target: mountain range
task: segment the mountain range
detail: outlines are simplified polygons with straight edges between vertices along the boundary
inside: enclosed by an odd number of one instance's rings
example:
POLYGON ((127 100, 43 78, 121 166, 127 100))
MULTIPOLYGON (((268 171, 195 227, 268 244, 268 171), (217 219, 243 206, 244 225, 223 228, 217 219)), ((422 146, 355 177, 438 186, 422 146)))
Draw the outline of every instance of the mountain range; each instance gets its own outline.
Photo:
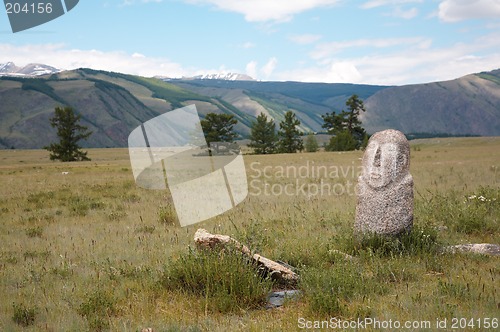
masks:
POLYGON ((186 77, 182 79, 184 80, 218 80, 239 81, 253 81, 254 79, 248 75, 236 73, 228 72, 222 72, 218 73, 209 73, 198 75, 191 77, 186 77))
MULTIPOLYGON (((0 76, 21 77, 34 77, 56 73, 64 71, 48 65, 36 63, 31 63, 23 67, 18 67, 12 62, 8 62, 0 65, 0 76)), ((245 74, 229 72, 219 72, 213 73, 213 72, 193 76, 191 77, 183 77, 182 80, 222 80, 237 81, 242 80, 246 81, 249 80, 251 81, 255 79, 245 74)), ((172 78, 164 76, 155 76, 155 78, 168 82, 173 79, 172 78)))
MULTIPOLYGON (((368 133, 387 128, 399 129, 408 134, 423 133, 441 135, 500 135, 500 70, 469 75, 451 81, 402 86, 390 86, 288 82, 261 82, 233 74, 185 79, 150 78, 82 68, 70 71, 59 71, 55 69, 47 75, 33 77, 12 65, 0 67, 0 72, 19 72, 15 75, 0 77, 0 148, 40 148, 56 140, 55 129, 51 128, 49 122, 56 106, 69 105, 82 115, 82 124, 88 126, 94 133, 83 145, 87 147, 126 147, 129 133, 140 124, 168 111, 194 103, 202 117, 210 112, 232 113, 239 122, 234 128, 243 137, 248 137, 251 125, 257 115, 262 112, 275 119, 277 125, 284 117, 284 113, 289 110, 294 111, 301 122, 301 130, 306 131, 321 132, 323 121, 321 115, 345 108, 345 101, 354 93, 365 101, 367 111, 360 116, 368 133)), ((43 65, 34 65, 31 73, 42 72, 43 65)))
POLYGON ((42 64, 34 63, 29 64, 23 67, 18 67, 12 62, 8 62, 4 64, 0 64, 0 76, 28 77, 33 77, 51 74, 56 73, 62 70, 46 65, 42 64))
POLYGON ((366 100, 365 104, 367 111, 360 118, 366 124, 365 128, 370 132, 374 132, 388 128, 395 128, 407 133, 438 133, 454 135, 467 135, 496 136, 500 135, 500 69, 476 74, 468 75, 454 80, 422 84, 393 87, 380 91, 366 100))

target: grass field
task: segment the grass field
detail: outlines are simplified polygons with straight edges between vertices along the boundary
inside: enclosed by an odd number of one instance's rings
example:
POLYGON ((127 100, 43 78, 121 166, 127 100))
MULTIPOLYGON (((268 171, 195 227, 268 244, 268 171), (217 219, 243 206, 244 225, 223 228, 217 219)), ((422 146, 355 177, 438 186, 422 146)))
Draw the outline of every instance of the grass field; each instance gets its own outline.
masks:
MULTIPOLYGON (((248 198, 234 209, 208 221, 185 228, 178 227, 168 192, 139 189, 133 181, 127 149, 98 149, 89 151, 90 162, 64 163, 50 162, 46 151, 0 150, 0 331, 74 331, 91 330, 138 331, 149 326, 157 331, 294 331, 306 324, 335 317, 348 321, 369 317, 381 321, 404 321, 430 322, 431 328, 413 330, 436 330, 436 320, 447 320, 447 329, 451 330, 452 318, 467 318, 467 330, 484 330, 486 319, 500 319, 500 257, 442 253, 438 250, 442 245, 466 243, 500 243, 500 142, 498 138, 451 138, 412 141, 411 170, 415 185, 415 232, 406 244, 375 241, 359 245, 352 237, 356 197, 348 189, 356 183, 362 152, 330 153, 326 152, 263 156, 245 155, 249 182, 253 181, 248 198), (261 307, 265 292, 282 286, 250 277, 239 279, 241 273, 252 274, 252 269, 238 269, 239 260, 193 252, 193 235, 200 226, 211 232, 231 235, 266 257, 296 266, 302 280, 295 287, 302 291, 302 297, 277 309, 267 310, 261 307), (320 194, 314 191, 322 180, 327 180, 339 189, 336 193, 320 194), (311 184, 297 195, 278 194, 287 186, 292 189, 303 184, 311 184), (346 261, 334 251, 341 250, 357 257, 356 261, 346 261), (229 291, 217 288, 219 282, 231 284, 229 291), (324 165, 331 173, 313 174, 324 165)), ((378 330, 371 325, 366 330, 378 330)))

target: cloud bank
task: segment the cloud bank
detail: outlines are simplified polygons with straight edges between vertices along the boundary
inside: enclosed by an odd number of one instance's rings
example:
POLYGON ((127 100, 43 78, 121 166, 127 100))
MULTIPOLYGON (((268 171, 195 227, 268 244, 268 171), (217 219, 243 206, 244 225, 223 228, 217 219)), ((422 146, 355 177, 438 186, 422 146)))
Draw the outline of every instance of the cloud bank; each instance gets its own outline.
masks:
POLYGON ((250 1, 246 0, 184 0, 188 3, 195 4, 208 4, 220 10, 234 12, 244 15, 245 19, 250 22, 264 22, 268 21, 283 22, 291 20, 293 16, 302 12, 316 8, 335 5, 341 1, 339 0, 253 0, 250 1))
POLYGON ((470 19, 496 19, 500 18, 500 0, 445 0, 440 3, 439 8, 438 15, 440 19, 446 22, 455 22, 470 19))
POLYGON ((172 77, 181 77, 191 73, 179 64, 163 58, 151 58, 139 53, 128 54, 120 51, 106 52, 95 50, 67 49, 64 44, 51 44, 29 45, 17 46, 9 44, 0 44, 0 63, 13 61, 19 66, 25 65, 29 63, 40 63, 50 65, 57 68, 65 70, 70 70, 80 68, 89 68, 100 70, 113 71, 149 77, 157 75, 162 75, 172 77))

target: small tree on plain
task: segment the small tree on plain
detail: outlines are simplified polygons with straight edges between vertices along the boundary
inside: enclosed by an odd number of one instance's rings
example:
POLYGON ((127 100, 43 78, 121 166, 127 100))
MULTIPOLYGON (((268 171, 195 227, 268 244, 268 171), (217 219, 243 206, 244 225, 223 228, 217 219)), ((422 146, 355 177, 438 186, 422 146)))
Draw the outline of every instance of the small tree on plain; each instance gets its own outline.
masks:
POLYGON ((280 124, 280 129, 278 133, 279 138, 278 145, 278 151, 281 153, 295 153, 304 149, 303 142, 301 137, 302 133, 298 128, 301 123, 296 117, 295 113, 289 111, 285 113, 285 118, 280 124))
POLYGON ((237 124, 238 120, 234 119, 234 115, 212 113, 208 113, 205 117, 205 119, 201 120, 201 126, 206 139, 206 141, 209 147, 214 149, 219 153, 219 146, 218 142, 227 142, 232 143, 239 135, 234 131, 233 127, 237 124))
POLYGON ((344 130, 335 136, 331 138, 329 144, 324 148, 328 151, 352 151, 356 149, 357 143, 352 135, 346 130, 344 130))
POLYGON ((276 152, 276 144, 277 140, 276 127, 275 123, 273 119, 268 119, 267 115, 261 112, 257 117, 256 122, 253 122, 251 128, 250 142, 249 147, 253 148, 256 154, 271 154, 276 152))
POLYGON ((91 159, 87 157, 87 152, 82 151, 78 143, 81 139, 87 139, 92 133, 87 127, 79 124, 81 118, 81 114, 76 114, 71 107, 56 107, 54 116, 50 119, 50 123, 53 128, 57 128, 57 135, 59 139, 59 143, 52 143, 48 146, 44 148, 51 152, 50 157, 51 160, 59 160, 63 162, 80 161, 88 161, 91 159))
POLYGON ((327 113, 322 116, 324 121, 323 128, 327 129, 329 133, 333 134, 336 136, 342 136, 336 139, 336 137, 332 137, 330 142, 326 147, 327 150, 332 151, 348 151, 362 148, 367 134, 361 125, 361 121, 359 119, 360 112, 366 112, 363 101, 358 96, 354 94, 346 102, 346 106, 348 107, 348 111, 342 110, 340 114, 336 114, 335 112, 327 113), (354 145, 351 143, 354 141, 354 145), (341 144, 347 144, 344 146, 341 144))
POLYGON ((317 140, 315 136, 311 131, 307 136, 305 142, 305 148, 307 152, 316 152, 319 150, 319 146, 317 140))

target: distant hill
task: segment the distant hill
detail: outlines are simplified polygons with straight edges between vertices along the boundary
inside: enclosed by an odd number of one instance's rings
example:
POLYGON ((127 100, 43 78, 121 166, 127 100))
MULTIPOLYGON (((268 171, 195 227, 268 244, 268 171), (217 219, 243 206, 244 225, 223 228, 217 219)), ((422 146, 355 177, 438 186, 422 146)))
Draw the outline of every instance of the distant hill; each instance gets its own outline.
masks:
POLYGON ((246 114, 256 117, 259 113, 264 113, 273 118, 277 124, 284 119, 284 113, 289 110, 294 111, 301 122, 303 131, 309 131, 318 132, 322 131, 323 120, 321 116, 327 112, 338 111, 345 107, 345 101, 353 94, 358 94, 363 100, 378 92, 388 87, 381 86, 346 84, 288 82, 235 81, 217 80, 172 80, 170 83, 198 94, 204 95, 219 99, 231 104, 246 114))
POLYGON ((36 78, 16 77, 0 77, 0 148, 40 148, 57 139, 54 129, 50 127, 49 120, 56 106, 69 105, 82 115, 82 123, 90 128, 94 133, 83 145, 87 147, 126 147, 129 133, 140 124, 162 113, 191 104, 195 104, 201 116, 213 112, 233 114, 239 122, 235 128, 242 138, 249 137, 251 123, 260 112, 268 113, 278 122, 283 119, 283 114, 291 108, 302 122, 302 131, 320 131, 322 122, 321 115, 344 102, 351 94, 356 93, 366 97, 386 87, 360 86, 349 84, 314 84, 290 82, 284 83, 206 79, 202 80, 173 80, 166 82, 158 79, 87 69, 79 69, 36 78))
POLYGON ((40 148, 56 140, 55 130, 49 126, 49 118, 53 115, 55 106, 70 105, 82 115, 82 122, 95 133, 84 143, 84 147, 126 147, 129 133, 142 123, 160 114, 190 104, 196 104, 201 117, 210 112, 234 114, 238 122, 236 130, 243 138, 248 137, 251 124, 259 113, 263 112, 280 122, 288 109, 294 111, 302 123, 302 130, 320 132, 322 123, 321 115, 344 108, 346 99, 357 93, 365 102, 368 111, 362 115, 363 124, 370 132, 387 128, 400 129, 406 133, 414 133, 468 135, 500 135, 500 71, 469 75, 453 81, 396 87, 364 85, 287 82, 264 82, 245 80, 210 79, 164 80, 88 69, 78 69, 39 77, 7 76, 0 77, 0 148, 40 148))
POLYGON ((82 124, 87 126, 94 132, 87 142, 82 143, 87 147, 125 147, 131 131, 142 123, 168 111, 190 104, 196 104, 201 115, 211 112, 222 112, 234 114, 239 123, 236 129, 242 133, 248 133, 252 119, 224 101, 201 95, 157 79, 86 69, 79 69, 37 78, 13 77, 0 77, 0 148, 40 148, 57 139, 54 130, 48 123, 56 106, 69 105, 82 115, 82 124))
POLYGON ((368 111, 360 117, 369 133, 388 128, 395 128, 407 133, 419 133, 465 135, 496 136, 500 135, 500 69, 490 72, 468 75, 458 79, 441 82, 393 87, 382 90, 367 99, 365 104, 368 111))

